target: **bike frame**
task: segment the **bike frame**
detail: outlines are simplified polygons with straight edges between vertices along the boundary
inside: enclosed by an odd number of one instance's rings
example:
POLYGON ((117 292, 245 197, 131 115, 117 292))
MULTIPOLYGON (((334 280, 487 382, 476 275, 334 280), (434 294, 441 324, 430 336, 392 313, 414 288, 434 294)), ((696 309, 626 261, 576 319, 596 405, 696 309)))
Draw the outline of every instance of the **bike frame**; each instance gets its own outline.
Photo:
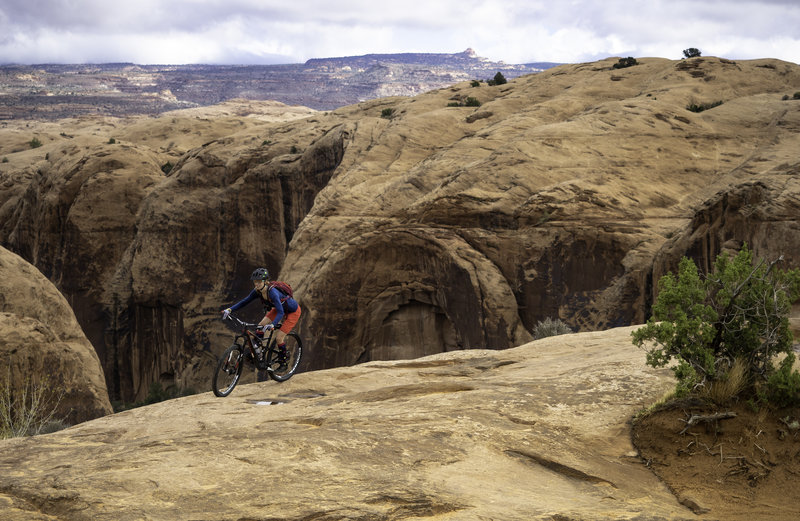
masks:
POLYGON ((217 366, 212 379, 212 390, 216 396, 223 397, 228 396, 236 385, 246 364, 254 366, 258 371, 258 381, 264 381, 267 377, 279 382, 284 382, 293 376, 297 369, 302 356, 302 341, 295 332, 291 332, 286 336, 291 338, 292 345, 290 358, 279 352, 274 340, 275 330, 281 328, 278 323, 270 330, 270 334, 263 338, 256 334, 257 324, 246 322, 229 313, 225 320, 231 320, 232 324, 228 326, 235 331, 234 344, 229 347, 218 360, 217 366), (259 348, 262 352, 260 357, 256 355, 259 348))
MULTIPOLYGON (((242 338, 244 346, 246 346, 253 360, 257 362, 256 349, 259 347, 263 349, 272 345, 272 340, 276 330, 280 328, 279 324, 273 328, 268 336, 259 337, 254 331, 259 324, 245 322, 232 314, 227 317, 242 328, 241 332, 236 336, 234 341, 237 343, 242 338)), ((262 357, 266 359, 267 352, 263 352, 262 357)))

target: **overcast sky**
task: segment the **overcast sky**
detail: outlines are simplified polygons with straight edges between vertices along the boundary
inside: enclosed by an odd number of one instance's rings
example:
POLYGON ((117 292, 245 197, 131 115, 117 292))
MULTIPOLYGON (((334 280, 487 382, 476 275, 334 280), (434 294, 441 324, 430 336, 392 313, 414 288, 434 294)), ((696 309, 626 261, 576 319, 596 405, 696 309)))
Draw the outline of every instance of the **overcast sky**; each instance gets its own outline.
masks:
POLYGON ((250 64, 299 63, 311 58, 406 52, 451 53, 473 48, 479 56, 510 63, 548 61, 577 63, 613 56, 682 58, 682 50, 694 46, 705 55, 735 59, 774 58, 800 63, 800 0, 564 0, 560 1, 514 0, 13 0, 2 0, 0 7, 0 63, 79 63, 132 62, 142 64, 250 64))

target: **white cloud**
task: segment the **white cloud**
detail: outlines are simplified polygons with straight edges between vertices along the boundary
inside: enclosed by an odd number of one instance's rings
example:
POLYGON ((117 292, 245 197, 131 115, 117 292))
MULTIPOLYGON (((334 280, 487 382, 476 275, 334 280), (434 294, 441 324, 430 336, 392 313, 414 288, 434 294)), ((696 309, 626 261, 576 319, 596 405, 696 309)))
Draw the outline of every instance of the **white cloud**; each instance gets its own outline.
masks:
POLYGON ((346 0, 333 3, 328 0, 131 0, 110 4, 105 0, 5 0, 0 7, 0 61, 24 63, 126 61, 143 63, 267 63, 304 61, 308 58, 394 52, 459 52, 470 46, 487 58, 514 63, 536 61, 578 62, 616 55, 681 57, 682 48, 697 47, 704 53, 734 58, 772 57, 800 62, 800 5, 794 0, 625 0, 565 0, 557 2, 514 0, 385 0, 346 0))

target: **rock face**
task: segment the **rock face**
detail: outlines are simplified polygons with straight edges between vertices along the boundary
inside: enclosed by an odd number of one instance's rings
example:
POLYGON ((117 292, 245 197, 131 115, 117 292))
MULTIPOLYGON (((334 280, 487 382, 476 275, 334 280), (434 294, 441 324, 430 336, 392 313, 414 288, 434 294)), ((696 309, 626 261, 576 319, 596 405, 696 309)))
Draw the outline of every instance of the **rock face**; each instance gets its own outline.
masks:
MULTIPOLYGON (((219 310, 247 294, 251 269, 263 265, 293 286, 305 310, 298 328, 307 345, 306 370, 462 349, 507 348, 524 343, 539 320, 558 317, 577 330, 597 330, 644 321, 659 277, 687 254, 705 266, 720 252, 748 241, 757 256, 783 256, 798 265, 797 139, 800 119, 796 101, 782 99, 800 84, 800 66, 775 60, 734 61, 706 57, 679 61, 643 58, 637 66, 614 70, 614 60, 563 66, 493 87, 463 83, 410 98, 383 98, 283 123, 244 117, 213 120, 171 116, 108 129, 86 149, 72 151, 72 141, 55 134, 41 136, 49 158, 38 163, 11 156, 12 172, 3 175, 0 242, 41 268, 68 297, 104 365, 112 397, 140 400, 152 381, 205 389, 216 357, 231 339, 217 319, 219 310), (687 106, 723 103, 698 114, 687 106), (160 169, 168 159, 175 165, 167 175, 160 169), (118 143, 97 142, 113 133, 118 143)), ((250 309, 245 318, 259 319, 260 309, 250 309)))
MULTIPOLYGON (((299 154, 289 155, 290 146, 258 147, 265 141, 262 135, 253 147, 253 136, 271 123, 270 114, 277 113, 281 122, 311 113, 308 109, 290 111, 280 104, 242 102, 237 110, 229 105, 227 112, 209 128, 209 120, 195 110, 154 121, 115 122, 108 125, 115 138, 87 136, 84 129, 65 140, 54 137, 44 160, 12 174, 4 185, 4 204, 0 206, 4 243, 35 263, 65 293, 101 360, 112 397, 129 401, 140 400, 146 396, 150 383, 176 384, 176 366, 188 371, 183 364, 184 328, 184 314, 195 314, 214 287, 228 282, 224 267, 235 265, 242 256, 250 263, 264 263, 283 256, 286 247, 283 220, 296 223, 311 205, 315 191, 291 180, 300 162, 299 154), (233 139, 199 148, 202 141, 237 132, 250 133, 245 145, 231 146, 233 139), (264 219, 263 205, 283 206, 285 197, 286 212, 264 219), (247 183, 256 179, 263 190, 270 190, 272 199, 267 201, 247 183), (228 165, 212 151, 222 148, 236 155, 228 165), (208 255, 206 239, 219 242, 218 255, 208 255), (278 244, 271 254, 259 246, 270 237, 278 244), (266 171, 263 164, 280 155, 275 171, 266 171), (175 161, 174 169, 161 168, 175 161), (248 224, 256 229, 239 229, 248 224), (282 182, 290 193, 283 193, 282 182), (154 189, 163 184, 164 192, 154 189)), ((324 161, 309 153, 307 162, 324 161)), ((178 382, 183 388, 192 383, 178 382)))
POLYGON ((654 273, 657 277, 677 268, 676 260, 685 255, 695 260, 699 267, 705 271, 710 271, 718 253, 725 251, 734 254, 746 243, 756 256, 776 259, 783 254, 784 260, 782 267, 800 267, 800 220, 800 179, 796 176, 800 171, 797 164, 787 164, 780 165, 769 176, 762 175, 720 191, 699 207, 689 227, 668 242, 656 258, 654 273))
MULTIPOLYGON (((298 374, 285 384, 265 383, 240 386, 225 400, 206 393, 128 411, 45 436, 0 442, 0 515, 20 521, 43 519, 77 520, 192 519, 500 519, 509 520, 610 519, 695 520, 635 454, 626 424, 631 415, 673 385, 668 371, 647 368, 643 353, 630 344, 630 327, 617 330, 553 337, 504 351, 477 350, 446 353, 411 361, 374 362, 353 367, 298 374)), ((746 507, 736 519, 747 519, 746 507)))
POLYGON ((797 160, 795 149, 800 120, 796 104, 781 99, 800 73, 796 65, 767 60, 743 63, 713 58, 687 61, 643 60, 641 65, 621 70, 612 69, 610 61, 561 67, 495 88, 474 88, 465 84, 408 100, 387 100, 371 106, 374 113, 390 107, 397 118, 359 122, 335 177, 321 193, 291 243, 282 276, 295 282, 310 312, 302 324, 303 335, 314 340, 314 362, 321 366, 350 363, 453 346, 503 348, 520 343, 539 320, 554 316, 583 331, 644 321, 659 277, 687 254, 705 266, 725 247, 747 240, 758 256, 784 256, 798 266, 797 160), (711 100, 720 95, 725 103, 701 114, 687 110, 687 105, 711 100), (472 96, 482 104, 477 108, 448 107, 447 100, 462 101, 472 96))
POLYGON ((56 395, 64 393, 53 416, 72 424, 100 417, 112 413, 103 371, 96 353, 79 326, 69 305, 53 284, 32 266, 13 253, 0 246, 0 340, 0 367, 4 368, 0 376, 0 383, 4 388, 8 377, 12 393, 18 394, 29 385, 36 385, 56 395))

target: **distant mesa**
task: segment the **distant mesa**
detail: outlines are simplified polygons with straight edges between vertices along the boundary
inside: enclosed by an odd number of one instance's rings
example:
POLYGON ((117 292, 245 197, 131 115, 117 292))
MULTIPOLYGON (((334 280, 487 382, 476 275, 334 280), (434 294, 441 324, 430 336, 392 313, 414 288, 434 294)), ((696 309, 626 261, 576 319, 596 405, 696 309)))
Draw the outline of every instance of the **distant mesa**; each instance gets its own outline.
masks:
POLYGON ((557 64, 508 64, 479 57, 473 48, 457 53, 399 53, 311 59, 302 64, 266 65, 142 65, 127 63, 103 64, 80 64, 10 65, 0 66, 4 97, 0 96, 0 119, 27 119, 52 120, 85 115, 129 116, 134 115, 156 115, 172 110, 214 105, 231 99, 272 100, 294 106, 304 106, 316 110, 328 110, 387 96, 412 96, 428 91, 449 86, 462 81, 490 79, 500 70, 507 79, 538 72, 557 64))

